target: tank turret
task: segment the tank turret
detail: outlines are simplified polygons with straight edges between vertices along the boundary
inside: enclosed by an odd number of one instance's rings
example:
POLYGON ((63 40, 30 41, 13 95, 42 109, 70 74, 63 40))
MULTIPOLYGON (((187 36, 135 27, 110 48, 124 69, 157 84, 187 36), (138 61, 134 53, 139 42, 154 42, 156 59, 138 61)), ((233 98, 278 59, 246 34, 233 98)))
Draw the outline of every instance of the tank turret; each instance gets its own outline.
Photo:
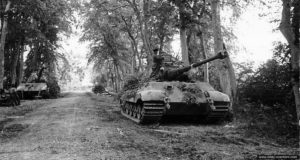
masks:
POLYGON ((216 55, 212 57, 199 62, 194 63, 189 66, 181 67, 183 68, 173 69, 169 69, 161 70, 161 71, 156 78, 158 80, 163 81, 167 81, 178 80, 178 78, 182 76, 185 72, 187 72, 191 69, 197 67, 198 67, 204 64, 212 61, 218 59, 224 59, 229 56, 228 55, 227 51, 224 51, 220 52, 216 55))

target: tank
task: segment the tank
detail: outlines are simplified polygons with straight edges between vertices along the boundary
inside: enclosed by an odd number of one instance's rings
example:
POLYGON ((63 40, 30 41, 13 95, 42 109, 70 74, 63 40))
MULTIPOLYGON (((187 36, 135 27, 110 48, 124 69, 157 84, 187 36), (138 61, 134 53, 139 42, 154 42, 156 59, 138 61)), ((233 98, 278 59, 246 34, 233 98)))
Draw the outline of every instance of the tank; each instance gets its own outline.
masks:
POLYGON ((21 83, 17 88, 17 92, 20 98, 23 99, 41 98, 47 98, 48 94, 48 87, 46 83, 21 83))
POLYGON ((137 88, 127 90, 126 93, 121 96, 120 101, 121 111, 122 115, 140 124, 152 123, 156 123, 160 122, 161 118, 165 116, 180 116, 197 117, 200 119, 205 119, 211 121, 220 121, 231 112, 231 104, 229 96, 214 89, 209 83, 197 81, 194 82, 188 79, 187 72, 193 68, 198 67, 204 64, 217 59, 223 59, 228 56, 227 52, 220 52, 215 56, 185 67, 172 66, 166 67, 159 72, 156 76, 138 86, 137 88))

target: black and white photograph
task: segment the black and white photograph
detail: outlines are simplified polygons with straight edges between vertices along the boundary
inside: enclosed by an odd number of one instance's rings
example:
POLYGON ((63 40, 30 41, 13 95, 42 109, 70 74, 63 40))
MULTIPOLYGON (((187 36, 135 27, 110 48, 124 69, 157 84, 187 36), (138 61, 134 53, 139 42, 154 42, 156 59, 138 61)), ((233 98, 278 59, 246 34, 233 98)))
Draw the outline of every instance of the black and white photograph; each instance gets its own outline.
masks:
POLYGON ((64 0, 0 0, 0 160, 300 160, 300 4, 300 0, 64 0))

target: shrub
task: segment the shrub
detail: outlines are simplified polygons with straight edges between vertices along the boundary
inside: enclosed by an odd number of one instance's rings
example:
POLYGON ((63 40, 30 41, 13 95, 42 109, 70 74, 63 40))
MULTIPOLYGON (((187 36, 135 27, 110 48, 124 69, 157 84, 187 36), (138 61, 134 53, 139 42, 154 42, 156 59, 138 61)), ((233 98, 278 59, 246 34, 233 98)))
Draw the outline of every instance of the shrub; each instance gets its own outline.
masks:
POLYGON ((134 96, 136 93, 139 87, 145 83, 149 82, 150 80, 151 79, 142 74, 137 74, 139 75, 130 75, 125 78, 125 81, 123 87, 121 91, 118 95, 118 98, 124 98, 126 99, 134 96))
POLYGON ((47 82, 47 85, 49 89, 49 97, 51 98, 55 98, 59 97, 60 93, 61 89, 60 91, 60 85, 59 87, 58 82, 55 78, 54 80, 51 80, 47 82))
POLYGON ((98 93, 103 93, 105 91, 105 87, 104 87, 100 84, 96 85, 92 88, 93 93, 97 94, 98 93))
POLYGON ((247 123, 248 131, 253 134, 259 134, 263 136, 275 139, 281 143, 290 143, 287 141, 293 141, 291 142, 299 141, 299 129, 297 123, 296 107, 295 106, 291 83, 290 84, 291 75, 289 71, 291 71, 290 54, 288 46, 279 43, 274 50, 274 58, 261 65, 255 72, 247 69, 250 67, 244 67, 238 79, 239 85, 238 84, 240 101, 237 113, 237 119, 246 121, 247 123))
POLYGON ((237 118, 241 121, 245 121, 248 133, 252 135, 262 136, 276 140, 279 144, 292 145, 297 146, 299 139, 298 140, 299 134, 299 128, 295 122, 294 117, 291 112, 287 108, 287 107, 281 104, 276 104, 269 106, 257 103, 243 103, 245 104, 240 106, 237 113, 238 117, 237 118))

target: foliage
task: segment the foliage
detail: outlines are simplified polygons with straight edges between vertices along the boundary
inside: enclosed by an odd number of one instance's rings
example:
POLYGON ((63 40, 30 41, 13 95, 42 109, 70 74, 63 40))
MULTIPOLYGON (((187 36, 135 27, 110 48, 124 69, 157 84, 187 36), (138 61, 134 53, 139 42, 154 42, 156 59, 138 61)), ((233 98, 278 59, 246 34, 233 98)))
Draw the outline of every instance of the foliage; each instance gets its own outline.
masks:
MULTIPOLYGON (((24 75, 25 82, 33 73, 38 75, 38 81, 42 79, 49 79, 49 77, 45 77, 50 73, 55 71, 55 63, 57 67, 59 62, 65 63, 64 67, 68 66, 68 62, 63 54, 57 52, 58 45, 57 43, 60 39, 60 35, 69 35, 70 31, 71 31, 70 24, 73 19, 70 5, 76 3, 68 0, 55 1, 53 0, 24 0, 20 1, 12 0, 12 5, 7 15, 8 19, 8 33, 5 44, 5 76, 8 80, 7 84, 15 86, 19 82, 23 81, 23 57, 25 50, 29 51, 26 61, 25 68, 25 77, 24 75), (17 82, 16 78, 20 79, 17 82)), ((3 8, 1 8, 1 17, 3 17, 3 8)))
MULTIPOLYGON (((86 40, 91 42, 91 51, 88 57, 90 63, 94 63, 94 69, 105 75, 109 86, 119 90, 122 85, 127 74, 137 74, 141 72, 150 72, 152 63, 152 48, 157 47, 162 51, 171 52, 171 45, 174 35, 178 34, 179 29, 183 27, 188 31, 187 35, 190 59, 197 59, 201 57, 199 48, 200 34, 204 33, 204 41, 208 48, 212 47, 211 43, 212 37, 211 11, 210 2, 206 1, 185 0, 183 1, 172 0, 154 1, 132 0, 125 0, 121 1, 115 0, 110 1, 102 0, 91 0, 84 4, 84 10, 82 10, 82 15, 86 20, 83 25, 84 33, 81 40, 86 40)), ((222 1, 222 5, 234 10, 234 17, 237 18, 241 12, 242 8, 247 4, 245 1, 222 1)), ((227 37, 232 37, 227 26, 224 30, 227 37)))
POLYGON ((92 1, 85 4, 86 10, 83 15, 87 18, 83 26, 85 30, 81 40, 87 40, 91 42, 91 50, 88 56, 89 63, 94 63, 94 69, 102 72, 100 74, 104 74, 112 79, 110 83, 114 85, 119 84, 115 89, 119 89, 120 84, 120 78, 126 73, 130 66, 128 60, 130 58, 127 45, 130 43, 127 39, 124 39, 125 34, 123 31, 122 25, 119 24, 122 22, 122 15, 124 16, 127 14, 117 14, 124 9, 112 10, 116 7, 123 5, 123 3, 115 1, 108 2, 102 1, 92 1))
POLYGON ((59 87, 58 82, 56 78, 57 77, 52 77, 47 81, 47 85, 49 89, 49 97, 52 98, 58 98, 60 94, 60 85, 59 87))
MULTIPOLYGON (((44 2, 41 6, 36 6, 40 8, 39 12, 35 13, 45 17, 41 17, 34 19, 36 24, 34 24, 33 36, 28 43, 30 44, 30 51, 28 57, 26 61, 25 78, 26 80, 33 72, 39 72, 43 67, 47 68, 44 70, 49 72, 55 69, 50 64, 57 63, 60 58, 64 64, 68 63, 66 59, 63 54, 57 52, 56 49, 58 47, 57 43, 59 39, 59 33, 64 33, 66 34, 70 32, 69 24, 71 20, 67 18, 71 15, 70 7, 69 9, 67 1, 62 1, 56 2, 49 0, 44 2), (48 7, 43 7, 44 4, 48 7)), ((31 16, 36 16, 34 15, 28 15, 31 16)))
MULTIPOLYGON (((285 105, 292 105, 291 102, 292 97, 291 96, 290 72, 291 68, 290 64, 289 55, 288 57, 289 50, 285 44, 278 44, 274 51, 274 58, 270 60, 264 64, 260 67, 258 69, 252 76, 240 77, 239 83, 240 93, 241 97, 243 97, 252 102, 256 102, 261 103, 267 105, 273 105, 277 103, 285 105)), ((251 73, 251 71, 244 70, 243 72, 251 73)), ((242 71, 240 74, 243 74, 242 71)))
POLYGON ((297 127, 297 123, 295 123, 295 119, 293 115, 289 111, 285 105, 279 104, 275 104, 271 106, 264 105, 257 103, 242 102, 239 105, 237 113, 237 118, 239 121, 243 121, 247 123, 246 127, 247 131, 247 134, 251 135, 255 135, 261 137, 269 138, 274 140, 281 144, 289 146, 298 147, 299 137, 299 128, 297 127))
POLYGON ((220 84, 220 80, 217 65, 216 67, 216 63, 211 63, 213 64, 209 65, 209 83, 214 89, 218 91, 222 91, 221 88, 220 84))
POLYGON ((105 87, 106 85, 107 87, 107 79, 104 74, 99 75, 95 76, 93 78, 93 83, 95 86, 99 84, 100 84, 105 87))
POLYGON ((131 90, 135 89, 139 87, 140 79, 138 77, 131 75, 127 77, 126 76, 125 82, 123 88, 124 91, 131 90))
MULTIPOLYGON (((121 99, 126 99, 130 98, 135 97, 136 93, 140 87, 141 87, 151 80, 149 78, 145 78, 145 76, 141 75, 137 76, 133 75, 129 75, 131 76, 126 77, 122 92, 121 92, 119 96, 123 98, 121 99)), ((203 96, 203 93, 200 88, 197 87, 197 85, 192 85, 194 84, 189 85, 185 85, 187 84, 180 82, 178 82, 177 81, 176 86, 182 92, 184 96, 183 98, 186 102, 187 103, 191 104, 193 103, 197 103, 198 96, 199 97, 203 96)), ((164 88, 165 90, 168 88, 164 88)))
POLYGON ((237 115, 237 119, 242 120, 247 122, 247 127, 251 134, 259 134, 259 136, 263 136, 274 139, 281 143, 291 143, 295 144, 299 135, 299 132, 296 121, 297 117, 293 100, 292 87, 290 81, 290 72, 291 68, 290 53, 289 47, 285 44, 279 43, 275 43, 274 55, 273 58, 261 66, 255 71, 251 70, 251 65, 247 64, 244 66, 240 65, 240 71, 238 74, 239 89, 240 99, 238 110, 236 114, 237 115))
POLYGON ((191 85, 185 86, 187 85, 181 85, 181 87, 177 87, 183 92, 184 97, 183 98, 184 101, 189 104, 193 104, 197 103, 197 100, 198 98, 203 96, 203 93, 200 88, 197 87, 197 85, 191 85))
POLYGON ((135 97, 137 91, 141 86, 150 81, 150 79, 144 75, 142 74, 138 74, 140 75, 130 75, 125 78, 124 86, 123 87, 119 95, 118 96, 119 98, 126 99, 130 98, 135 97))
POLYGON ((97 94, 98 93, 103 93, 105 91, 105 87, 100 84, 96 85, 92 88, 93 93, 97 94))

